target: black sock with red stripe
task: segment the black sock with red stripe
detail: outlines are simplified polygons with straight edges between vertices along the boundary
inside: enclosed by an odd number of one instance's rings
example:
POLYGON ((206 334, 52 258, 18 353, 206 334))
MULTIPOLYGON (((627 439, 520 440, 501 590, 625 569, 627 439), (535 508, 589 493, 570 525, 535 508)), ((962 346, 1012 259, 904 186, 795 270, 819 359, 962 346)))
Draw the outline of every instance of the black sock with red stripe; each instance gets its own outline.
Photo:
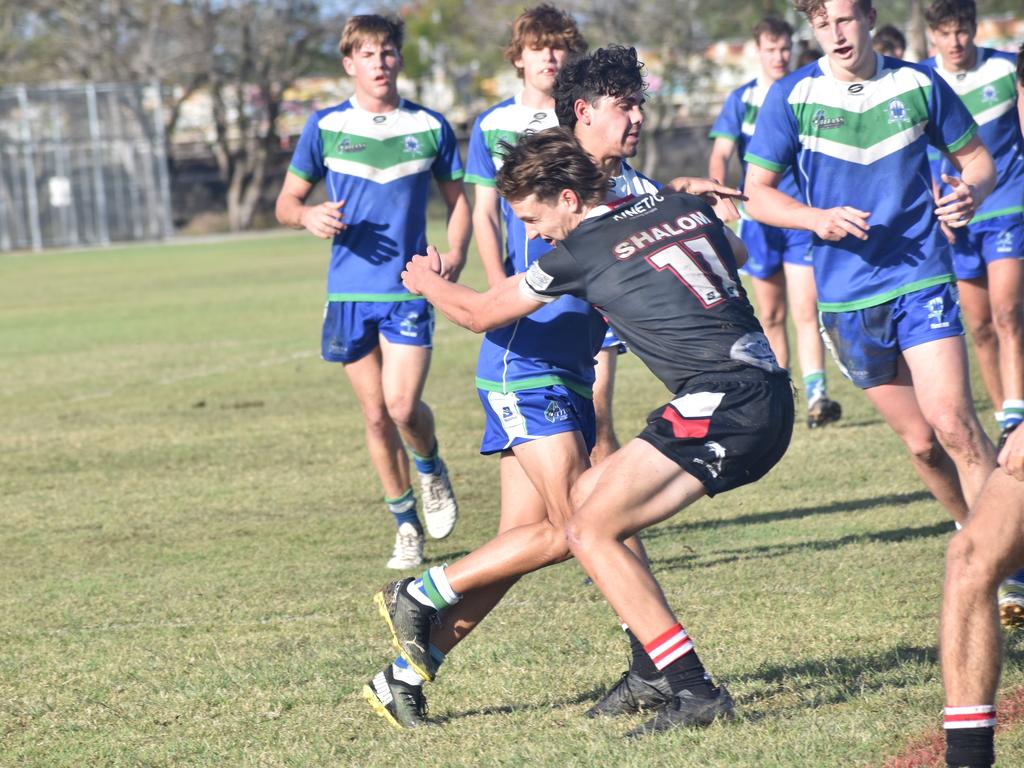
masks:
POLYGON ((993 704, 961 707, 946 707, 944 713, 944 727, 946 735, 946 766, 961 768, 987 768, 995 763, 994 734, 996 719, 996 712, 993 704))
POLYGON ((667 679, 673 694, 686 690, 700 697, 711 697, 710 681, 689 637, 680 624, 677 623, 643 647, 654 665, 667 679))
POLYGON ((663 673, 657 669, 646 651, 644 646, 627 626, 623 625, 624 630, 630 643, 631 651, 631 660, 630 671, 636 674, 646 680, 653 680, 662 677, 663 673))

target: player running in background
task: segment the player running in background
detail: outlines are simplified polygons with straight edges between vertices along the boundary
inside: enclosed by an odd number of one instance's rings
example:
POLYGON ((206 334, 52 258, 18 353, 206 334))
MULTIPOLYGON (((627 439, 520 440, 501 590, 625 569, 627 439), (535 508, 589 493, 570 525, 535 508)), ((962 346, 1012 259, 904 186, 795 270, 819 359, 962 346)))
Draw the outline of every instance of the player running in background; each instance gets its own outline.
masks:
MULTIPOLYGON (((733 704, 727 690, 710 682, 690 639, 672 613, 646 561, 624 544, 627 537, 670 516, 698 499, 757 480, 780 459, 789 443, 793 419, 793 400, 788 375, 780 368, 739 283, 733 251, 744 246, 717 218, 705 200, 690 195, 657 193, 623 201, 621 205, 604 205, 607 181, 566 128, 555 128, 525 137, 507 154, 496 184, 533 236, 559 244, 522 275, 513 276, 484 294, 442 282, 435 251, 414 258, 403 277, 408 288, 424 295, 457 324, 478 332, 528 315, 564 294, 576 295, 599 307, 630 347, 675 396, 652 413, 642 434, 579 478, 573 489, 573 515, 566 533, 572 553, 645 648, 651 664, 666 678, 672 702, 630 736, 732 717, 733 704)), ((417 620, 396 628, 405 653, 426 663, 424 634, 429 632, 430 607, 419 607, 417 620)), ((431 604, 439 609, 460 599, 460 587, 445 581, 426 584, 431 604)), ((409 604, 422 602, 398 586, 389 590, 392 617, 407 617, 409 604)))
POLYGON ((425 536, 417 512, 405 444, 411 449, 419 476, 427 530, 436 539, 451 534, 458 512, 445 464, 439 455, 432 412, 421 397, 430 362, 434 321, 432 307, 404 289, 398 277, 408 254, 425 248, 427 194, 433 177, 448 208, 448 251, 443 255, 445 277, 456 279, 464 263, 470 230, 470 211, 461 180, 463 172, 453 131, 441 115, 399 97, 396 84, 402 61, 403 24, 399 20, 377 15, 356 15, 346 21, 339 46, 345 72, 353 79, 355 95, 341 104, 318 111, 308 121, 296 147, 276 205, 277 220, 283 224, 332 241, 322 339, 323 360, 342 363, 363 413, 367 447, 398 530, 388 568, 409 569, 421 564, 425 536), (305 202, 320 179, 326 183, 328 201, 316 206, 305 202))
MULTIPOLYGON (((979 126, 979 136, 993 157, 997 172, 997 185, 965 227, 954 232, 953 267, 958 283, 960 304, 974 343, 980 370, 1001 430, 1000 443, 1024 420, 1024 262, 1024 154, 1022 150, 1020 110, 1024 108, 1017 98, 1014 54, 975 46, 976 10, 974 0, 936 0, 924 12, 937 55, 921 63, 934 68, 960 97, 979 126)), ((1000 616, 1006 625, 1024 624, 1024 570, 1013 575, 999 590, 1000 616)), ((939 175, 952 173, 948 160, 941 161, 939 175)), ((941 183, 939 195, 948 194, 950 185, 941 183)))
MULTIPOLYGON (((803 375, 808 427, 815 428, 839 420, 842 407, 827 396, 824 360, 824 348, 820 334, 816 303, 816 292, 810 254, 811 235, 807 230, 774 228, 745 217, 741 221, 739 233, 750 255, 744 269, 751 276, 759 318, 780 364, 788 369, 790 361, 787 331, 787 297, 791 308, 796 334, 797 353, 803 375)), ((761 75, 730 93, 709 134, 714 141, 709 159, 708 176, 725 181, 729 160, 736 153, 740 159, 741 177, 745 172, 744 154, 754 132, 758 113, 769 87, 789 72, 793 28, 779 16, 767 16, 752 29, 761 64, 761 75)), ((795 167, 781 178, 779 189, 792 197, 799 196, 795 167)), ((722 220, 728 222, 733 218, 723 213, 722 220)))
MULTIPOLYGON (((997 184, 966 227, 957 232, 953 250, 953 263, 958 282, 961 305, 973 337, 981 371, 1004 435, 1024 421, 1024 268, 1020 259, 1024 256, 1024 155, 1022 151, 1020 110, 1014 78, 1016 55, 974 45, 976 10, 973 0, 936 0, 924 12, 937 55, 921 63, 936 69, 963 101, 979 125, 979 135, 994 158, 997 171, 997 184)), ((949 185, 943 185, 942 194, 948 193, 949 185)))
POLYGON ((869 0, 800 0, 795 7, 806 15, 826 56, 773 84, 758 116, 758 129, 747 151, 746 208, 752 217, 775 226, 809 229, 814 233, 813 258, 822 322, 843 370, 865 394, 905 444, 918 475, 955 520, 962 522, 994 465, 994 451, 974 412, 948 245, 938 225, 963 227, 994 185, 995 169, 967 109, 932 69, 883 57, 871 49, 870 31, 876 16, 869 0), (936 205, 932 197, 927 151, 929 141, 950 155, 961 176, 950 180, 954 190, 936 205), (790 168, 800 169, 800 201, 776 189, 790 168))
POLYGON ((903 60, 907 45, 905 37, 899 29, 892 25, 885 25, 876 30, 872 38, 872 46, 876 52, 880 53, 884 56, 887 56, 903 60))

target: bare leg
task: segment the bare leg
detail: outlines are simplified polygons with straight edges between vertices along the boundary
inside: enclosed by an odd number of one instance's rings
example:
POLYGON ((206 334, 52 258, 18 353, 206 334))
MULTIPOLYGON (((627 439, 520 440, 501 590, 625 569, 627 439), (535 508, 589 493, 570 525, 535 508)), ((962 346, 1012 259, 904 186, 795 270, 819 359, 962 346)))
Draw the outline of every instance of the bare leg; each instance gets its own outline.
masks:
POLYGON ((572 552, 622 620, 629 626, 640 641, 647 644, 675 623, 675 619, 659 586, 646 563, 624 544, 625 539, 643 528, 667 518, 704 495, 705 491, 701 483, 645 441, 634 439, 606 461, 593 490, 576 511, 569 526, 569 542, 572 552))
POLYGON ((545 566, 568 559, 570 555, 566 541, 564 527, 571 514, 569 495, 572 484, 588 466, 586 447, 579 432, 568 432, 521 444, 514 449, 517 459, 545 504, 546 515, 544 519, 505 530, 493 539, 447 568, 445 573, 453 591, 463 593, 531 572, 545 566))
MULTIPOLYGON (((431 635, 431 643, 446 654, 467 636, 499 602, 521 576, 513 575, 464 594, 463 600, 442 612, 441 624, 434 628, 431 635)), ((500 461, 501 491, 501 512, 498 535, 520 526, 539 523, 547 519, 547 511, 542 497, 512 451, 504 451, 500 461)), ((547 438, 533 442, 539 445, 547 438)))
POLYGON ((955 465, 937 439, 933 430, 926 420, 918 404, 906 365, 901 360, 896 378, 889 383, 864 390, 866 395, 904 444, 910 456, 913 467, 928 489, 956 521, 962 522, 967 518, 968 507, 965 501, 955 465))
POLYGON ((396 425, 404 441, 412 450, 421 455, 428 455, 435 446, 434 420, 431 410, 421 398, 430 363, 431 350, 427 348, 391 343, 381 337, 382 368, 381 377, 383 391, 388 413, 396 425))
POLYGON ((997 409, 1002 407, 1003 400, 1024 400, 1024 305, 1021 300, 1024 289, 1024 265, 1019 259, 1002 259, 988 264, 991 311, 993 322, 998 339, 999 363, 1003 397, 999 402, 997 409))
POLYGON ((810 372, 824 370, 824 349, 817 310, 817 296, 812 267, 786 263, 784 267, 786 289, 796 333, 797 354, 802 375, 806 375, 810 372))
POLYGON ((781 270, 767 279, 751 278, 757 307, 757 315, 779 364, 782 368, 789 369, 789 348, 786 330, 786 274, 781 270))
POLYGON ((1001 637, 996 602, 997 585, 1016 568, 1024 565, 1024 485, 999 468, 993 472, 964 528, 951 539, 948 550, 940 635, 940 647, 946 706, 974 706, 994 703, 1000 671, 1001 637))
POLYGON ((1004 396, 1000 367, 1000 342, 995 330, 989 301, 988 282, 985 278, 958 281, 960 304, 967 327, 974 343, 974 350, 985 387, 995 410, 1001 410, 1004 396))
POLYGON ((613 413, 613 405, 614 385, 617 366, 618 352, 614 349, 604 349, 599 352, 595 369, 595 381, 593 389, 593 400, 596 422, 596 438, 594 447, 591 453, 591 463, 596 464, 618 449, 620 446, 614 430, 613 413))
POLYGON ((975 412, 968 379, 966 349, 963 338, 959 336, 941 339, 916 346, 904 351, 903 355, 912 375, 914 391, 922 413, 948 455, 955 464, 963 495, 969 507, 973 506, 995 465, 994 447, 982 428, 975 412))
POLYGON ((382 380, 382 356, 379 348, 356 362, 345 364, 344 368, 363 413, 367 447, 371 461, 380 479, 386 498, 398 498, 410 487, 409 463, 398 429, 387 408, 382 380))

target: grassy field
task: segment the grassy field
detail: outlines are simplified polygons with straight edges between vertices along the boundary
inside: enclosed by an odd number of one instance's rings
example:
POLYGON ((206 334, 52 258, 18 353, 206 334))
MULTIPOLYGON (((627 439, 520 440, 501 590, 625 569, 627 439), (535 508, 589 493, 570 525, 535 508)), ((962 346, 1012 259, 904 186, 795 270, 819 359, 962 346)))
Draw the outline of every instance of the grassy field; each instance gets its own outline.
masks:
MULTIPOLYGON (((409 734, 390 729, 357 695, 363 682, 393 655, 369 596, 392 575, 383 568, 394 533, 364 451, 360 418, 340 368, 319 361, 318 346, 327 245, 302 234, 273 234, 262 238, 0 257, 0 765, 9 766, 838 766, 879 765, 940 724, 941 685, 935 650, 944 548, 952 526, 915 478, 899 444, 859 394, 832 372, 833 391, 847 413, 841 424, 812 434, 800 425, 787 458, 762 482, 699 504, 647 534, 656 572, 711 672, 731 686, 741 715, 734 723, 627 744, 621 735, 639 721, 591 722, 581 715, 626 666, 627 647, 610 610, 572 562, 528 577, 449 661, 427 693, 439 728, 409 734)), ((452 538, 427 545, 431 563, 451 560, 488 539, 497 522, 497 461, 476 454, 482 418, 472 381, 478 339, 440 319, 428 392, 464 514, 452 538)), ((622 362, 616 404, 620 436, 628 437, 666 393, 633 357, 622 362)), ((1002 729, 997 742, 1002 765, 1024 765, 1024 724, 1002 729)), ((1002 690, 1024 686, 1024 640, 1010 637, 1002 690)))

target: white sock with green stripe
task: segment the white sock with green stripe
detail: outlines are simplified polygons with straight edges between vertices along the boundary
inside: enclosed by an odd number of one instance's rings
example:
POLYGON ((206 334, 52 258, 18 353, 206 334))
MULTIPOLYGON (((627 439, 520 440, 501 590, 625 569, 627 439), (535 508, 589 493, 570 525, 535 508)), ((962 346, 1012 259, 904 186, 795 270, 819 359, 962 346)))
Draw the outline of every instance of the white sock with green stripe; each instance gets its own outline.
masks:
POLYGON ((449 582, 445 573, 446 565, 438 567, 433 567, 424 572, 422 577, 409 583, 407 590, 409 595, 422 605, 430 607, 440 611, 460 601, 462 596, 454 591, 449 582))
POLYGON ((1024 400, 1004 400, 1002 407, 1002 422, 1001 427, 1004 429, 1018 425, 1024 420, 1024 400))
MULTIPOLYGON (((421 686, 425 680, 413 670, 405 659, 399 655, 392 664, 392 675, 395 679, 412 686, 421 686)), ((434 670, 437 671, 443 663, 446 657, 437 647, 431 644, 428 649, 429 653, 434 664, 434 670)))

